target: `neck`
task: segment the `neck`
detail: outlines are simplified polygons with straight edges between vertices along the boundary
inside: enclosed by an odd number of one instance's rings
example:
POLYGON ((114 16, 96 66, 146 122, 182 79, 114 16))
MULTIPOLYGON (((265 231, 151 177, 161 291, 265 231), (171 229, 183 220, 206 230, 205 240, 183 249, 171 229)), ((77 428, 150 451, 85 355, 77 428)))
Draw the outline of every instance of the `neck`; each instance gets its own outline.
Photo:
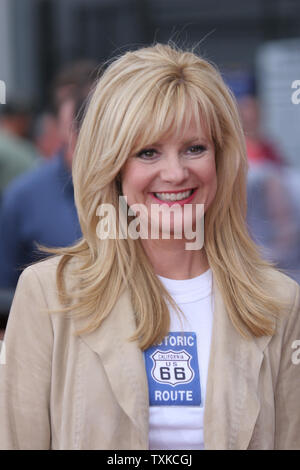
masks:
POLYGON ((204 248, 200 250, 186 250, 182 240, 142 240, 143 247, 153 267, 156 274, 171 279, 190 279, 198 276, 205 272, 209 267, 207 257, 204 248))

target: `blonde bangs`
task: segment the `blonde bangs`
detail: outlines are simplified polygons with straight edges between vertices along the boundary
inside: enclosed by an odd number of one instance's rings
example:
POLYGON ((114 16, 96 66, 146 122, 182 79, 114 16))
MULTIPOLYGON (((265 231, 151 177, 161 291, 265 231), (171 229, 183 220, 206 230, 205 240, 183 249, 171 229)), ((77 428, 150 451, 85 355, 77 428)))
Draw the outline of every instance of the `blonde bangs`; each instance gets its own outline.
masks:
POLYGON ((204 96, 195 95, 192 89, 187 87, 185 83, 174 80, 174 82, 169 83, 161 87, 157 93, 154 93, 152 89, 146 102, 137 113, 136 127, 130 127, 133 132, 131 144, 131 155, 135 154, 144 147, 155 143, 170 136, 177 138, 187 130, 193 121, 196 124, 199 134, 204 133, 208 139, 221 145, 220 128, 213 104, 204 96))

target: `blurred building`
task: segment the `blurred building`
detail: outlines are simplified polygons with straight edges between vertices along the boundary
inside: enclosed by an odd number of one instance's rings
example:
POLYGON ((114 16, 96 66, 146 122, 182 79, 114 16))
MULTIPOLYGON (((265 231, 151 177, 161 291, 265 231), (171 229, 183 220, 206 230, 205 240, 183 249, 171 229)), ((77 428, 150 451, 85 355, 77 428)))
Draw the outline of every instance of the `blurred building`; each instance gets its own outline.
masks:
POLYGON ((101 62, 131 47, 152 43, 156 40, 165 42, 171 39, 182 44, 191 45, 200 42, 200 51, 223 69, 237 64, 242 67, 254 67, 256 51, 265 41, 300 37, 300 0, 253 0, 249 3, 238 0, 44 0, 0 0, 0 79, 7 81, 7 93, 15 98, 19 94, 42 102, 46 100, 49 85, 54 74, 64 63, 83 57, 89 57, 101 62))

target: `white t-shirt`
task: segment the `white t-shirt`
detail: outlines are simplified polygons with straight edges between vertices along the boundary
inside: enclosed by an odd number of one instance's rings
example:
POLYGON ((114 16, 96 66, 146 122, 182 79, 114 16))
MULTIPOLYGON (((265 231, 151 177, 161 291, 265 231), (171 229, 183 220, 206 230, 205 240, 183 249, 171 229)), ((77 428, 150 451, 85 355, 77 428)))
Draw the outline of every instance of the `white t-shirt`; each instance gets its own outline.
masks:
POLYGON ((185 280, 175 280, 159 277, 170 294, 184 314, 185 318, 181 315, 183 330, 177 313, 170 307, 170 313, 171 321, 169 334, 161 344, 153 346, 144 352, 144 356, 148 380, 150 413, 149 422, 149 449, 166 450, 184 449, 182 450, 204 449, 203 426, 204 408, 213 316, 212 294, 212 273, 210 269, 196 278, 185 280))

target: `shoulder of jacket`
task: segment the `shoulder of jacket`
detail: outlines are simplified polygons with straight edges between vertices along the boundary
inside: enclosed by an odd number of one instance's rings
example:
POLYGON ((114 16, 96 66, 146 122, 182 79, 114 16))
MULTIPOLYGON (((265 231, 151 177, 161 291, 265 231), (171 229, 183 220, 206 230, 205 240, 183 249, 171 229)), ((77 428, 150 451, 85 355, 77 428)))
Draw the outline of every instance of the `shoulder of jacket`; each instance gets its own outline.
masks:
POLYGON ((277 341, 285 343, 287 341, 289 341, 289 337, 295 335, 298 339, 300 332, 300 287, 297 282, 285 274, 272 268, 268 274, 267 278, 271 283, 270 292, 273 298, 278 300, 282 305, 282 311, 276 322, 276 332, 271 343, 277 344, 277 341))
MULTIPOLYGON (((19 280, 37 283, 44 294, 45 298, 49 299, 54 297, 58 298, 57 283, 57 270, 59 263, 62 259, 62 255, 55 256, 51 256, 43 260, 29 266, 23 271, 19 280)), ((64 278, 67 286, 75 287, 74 282, 76 282, 76 275, 73 279, 72 272, 72 268, 76 265, 77 261, 75 259, 71 259, 66 265, 66 269, 64 273, 64 278)))
POLYGON ((58 265, 62 257, 63 256, 51 256, 36 263, 32 264, 24 269, 21 276, 23 277, 29 277, 34 275, 38 278, 41 279, 46 276, 49 280, 53 277, 55 278, 58 265))

